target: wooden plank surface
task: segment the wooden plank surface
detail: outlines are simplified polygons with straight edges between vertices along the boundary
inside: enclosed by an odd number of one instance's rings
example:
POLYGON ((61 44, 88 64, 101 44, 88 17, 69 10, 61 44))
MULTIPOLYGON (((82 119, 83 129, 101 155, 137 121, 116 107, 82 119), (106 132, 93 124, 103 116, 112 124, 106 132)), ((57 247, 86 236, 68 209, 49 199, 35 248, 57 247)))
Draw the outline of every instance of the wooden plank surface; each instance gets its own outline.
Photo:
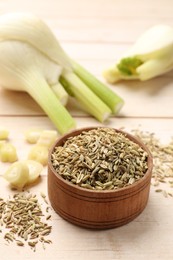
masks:
MULTIPOLYGON (((103 70, 112 65, 121 54, 130 47, 140 34, 146 29, 155 24, 162 23, 173 25, 173 18, 172 14, 173 4, 172 0, 148 0, 144 1, 134 0, 125 1, 115 0, 57 0, 37 0, 33 1, 19 0, 0 0, 0 14, 16 11, 33 12, 46 21, 58 38, 66 52, 104 82, 102 75, 103 70)), ((149 201, 143 213, 130 223, 120 228, 102 231, 93 231, 77 227, 65 221, 52 210, 52 216, 51 225, 53 226, 52 233, 50 237, 53 242, 51 245, 47 245, 45 250, 39 245, 35 253, 28 247, 21 248, 12 243, 6 243, 0 232, 0 251, 2 260, 27 260, 31 259, 36 260, 56 259, 61 260, 83 260, 88 259, 95 260, 100 259, 121 260, 173 260, 173 254, 172 248, 173 242, 173 197, 166 198, 161 194, 157 194, 152 185, 149 201)), ((173 135, 173 72, 169 73, 161 77, 145 82, 121 82, 109 87, 125 99, 125 105, 117 117, 112 117, 105 125, 117 128, 124 127, 128 131, 139 129, 156 133, 163 143, 167 143, 173 135)), ((26 93, 6 91, 0 88, 0 125, 10 130, 10 141, 16 146, 20 159, 26 159, 31 146, 27 144, 24 137, 24 132, 31 127, 39 127, 45 129, 54 129, 53 125, 38 105, 26 93)), ((76 120, 78 128, 88 126, 98 126, 102 125, 84 111, 80 110, 78 105, 71 99, 67 107, 76 120)), ((9 189, 6 181, 1 177, 10 164, 0 163, 0 197, 7 198, 15 192, 9 189)), ((31 192, 39 195, 42 190, 47 195, 47 170, 45 166, 40 183, 30 188, 31 192)))

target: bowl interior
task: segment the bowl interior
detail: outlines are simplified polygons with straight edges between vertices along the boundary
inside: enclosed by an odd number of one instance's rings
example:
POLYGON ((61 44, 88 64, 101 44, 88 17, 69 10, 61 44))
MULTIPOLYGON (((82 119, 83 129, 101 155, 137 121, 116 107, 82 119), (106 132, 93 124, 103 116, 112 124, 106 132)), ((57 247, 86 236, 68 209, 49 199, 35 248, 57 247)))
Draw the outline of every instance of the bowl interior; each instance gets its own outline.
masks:
POLYGON ((115 129, 114 128, 115 132, 124 134, 127 138, 140 146, 148 155, 147 162, 148 168, 144 176, 137 181, 132 184, 125 187, 120 188, 113 190, 93 190, 87 189, 71 183, 70 181, 66 180, 59 174, 56 171, 52 164, 51 160, 52 154, 54 151, 55 147, 63 145, 69 137, 71 137, 76 136, 80 134, 84 131, 89 131, 93 129, 100 128, 98 127, 87 127, 89 128, 84 128, 72 131, 69 133, 64 135, 58 139, 52 147, 49 152, 48 166, 51 170, 55 177, 61 180, 64 184, 68 185, 75 190, 76 189, 78 189, 84 192, 91 193, 99 193, 97 194, 116 192, 116 193, 124 191, 124 192, 128 194, 129 190, 133 188, 134 186, 138 185, 142 182, 147 178, 149 177, 151 179, 153 164, 152 156, 148 148, 147 147, 141 140, 126 132, 121 130, 115 129))

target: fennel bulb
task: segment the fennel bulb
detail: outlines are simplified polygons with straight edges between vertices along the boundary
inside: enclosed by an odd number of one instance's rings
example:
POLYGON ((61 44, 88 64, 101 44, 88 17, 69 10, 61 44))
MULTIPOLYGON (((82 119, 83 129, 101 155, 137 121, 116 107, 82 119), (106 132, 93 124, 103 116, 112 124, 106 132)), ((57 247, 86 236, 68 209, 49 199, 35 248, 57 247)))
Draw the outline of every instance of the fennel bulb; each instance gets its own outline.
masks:
POLYGON ((11 44, 11 41, 6 41, 0 42, 0 85, 4 87, 9 89, 28 92, 37 102, 44 110, 48 115, 58 129, 60 133, 64 133, 69 130, 74 128, 75 123, 73 119, 64 107, 57 98, 51 89, 49 85, 51 83, 55 83, 61 70, 59 66, 51 62, 38 51, 31 46, 26 43, 15 41, 11 44))
POLYGON ((94 76, 72 60, 64 51, 51 31, 44 22, 32 14, 12 13, 0 16, 0 86, 14 90, 20 90, 28 92, 44 110, 55 125, 60 133, 65 133, 75 127, 75 122, 64 106, 67 102, 69 94, 78 100, 89 113, 103 123, 112 113, 117 114, 124 102, 124 101, 106 86, 95 78, 94 76))
POLYGON ((115 65, 103 72, 104 76, 108 82, 113 83, 117 81, 122 79, 127 80, 133 79, 146 80, 150 79, 165 73, 173 69, 173 27, 165 25, 157 25, 152 27, 143 34, 141 36, 136 42, 129 50, 129 51, 120 58, 115 65))

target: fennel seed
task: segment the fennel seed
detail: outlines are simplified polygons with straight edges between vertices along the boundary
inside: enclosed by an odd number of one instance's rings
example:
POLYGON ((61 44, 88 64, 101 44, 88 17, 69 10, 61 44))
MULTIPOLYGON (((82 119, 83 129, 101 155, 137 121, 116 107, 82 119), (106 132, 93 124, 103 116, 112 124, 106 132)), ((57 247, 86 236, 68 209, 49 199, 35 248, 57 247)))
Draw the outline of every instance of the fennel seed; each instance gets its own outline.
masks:
POLYGON ((51 157, 52 164, 57 173, 61 175, 61 177, 70 182, 83 188, 89 189, 106 190, 106 189, 111 190, 128 186, 134 183, 144 176, 148 168, 147 164, 148 154, 137 144, 128 139, 124 134, 116 132, 114 129, 106 128, 98 128, 87 131, 83 131, 80 135, 68 138, 62 146, 55 147, 51 157), (127 177, 124 177, 125 173, 127 177))
MULTIPOLYGON (((10 198, 6 201, 2 200, 0 202, 2 206, 0 216, 1 225, 3 226, 4 238, 7 242, 12 242, 16 241, 16 245, 21 246, 29 245, 35 252, 36 248, 36 244, 40 241, 40 237, 46 236, 50 234, 53 226, 48 225, 48 223, 43 221, 43 217, 47 222, 51 218, 50 214, 46 217, 42 210, 36 195, 28 194, 23 192, 21 193, 14 194, 12 198, 10 198), (24 242, 27 241, 27 244, 24 242)), ((45 197, 44 199, 46 199, 46 195, 45 197)))
POLYGON ((17 245, 20 246, 24 246, 24 243, 22 241, 18 240, 16 240, 17 245))
MULTIPOLYGON (((132 130, 132 132, 136 137, 141 139, 143 142, 149 149, 153 157, 153 162, 152 181, 152 185, 157 188, 160 187, 158 186, 164 187, 165 192, 161 192, 164 197, 168 196, 165 194, 169 192, 168 188, 173 188, 173 137, 171 137, 170 143, 166 144, 162 144, 161 141, 157 138, 155 133, 147 132, 142 131, 138 129, 135 130, 132 130)), ((157 192, 161 189, 157 189, 155 191, 157 192)))

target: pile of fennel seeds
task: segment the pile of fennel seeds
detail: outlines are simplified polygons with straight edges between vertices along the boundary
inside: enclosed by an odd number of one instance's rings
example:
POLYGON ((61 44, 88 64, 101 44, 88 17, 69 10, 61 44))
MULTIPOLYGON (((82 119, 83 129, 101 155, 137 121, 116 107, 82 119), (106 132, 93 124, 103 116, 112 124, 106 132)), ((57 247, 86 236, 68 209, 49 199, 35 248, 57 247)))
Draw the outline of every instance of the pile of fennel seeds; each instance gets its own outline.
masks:
POLYGON ((69 137, 62 146, 56 146, 52 154, 52 164, 57 173, 61 175, 61 177, 70 182, 83 188, 95 190, 112 190, 125 187, 132 184, 142 178, 145 174, 148 168, 147 162, 148 154, 137 144, 132 141, 123 134, 117 132, 113 129, 109 128, 98 128, 87 131, 83 131, 80 135, 69 137))
POLYGON ((49 223, 51 216, 49 212, 50 208, 47 202, 45 194, 41 193, 40 195, 42 198, 46 208, 44 213, 36 195, 26 192, 20 192, 22 193, 17 193, 10 197, 6 200, 0 198, 0 234, 9 244, 13 242, 18 246, 28 246, 35 251, 37 244, 41 243, 45 250, 45 243, 49 244, 53 242, 46 237, 51 233, 52 227, 49 223))
POLYGON ((166 144, 162 144, 160 140, 157 137, 155 133, 147 132, 149 131, 144 131, 137 129, 134 130, 132 130, 133 135, 139 138, 143 141, 144 144, 146 144, 150 151, 153 157, 153 162, 152 181, 151 183, 154 187, 156 192, 159 193, 163 194, 164 197, 169 197, 167 196, 173 197, 173 137, 171 137, 170 143, 166 144))

